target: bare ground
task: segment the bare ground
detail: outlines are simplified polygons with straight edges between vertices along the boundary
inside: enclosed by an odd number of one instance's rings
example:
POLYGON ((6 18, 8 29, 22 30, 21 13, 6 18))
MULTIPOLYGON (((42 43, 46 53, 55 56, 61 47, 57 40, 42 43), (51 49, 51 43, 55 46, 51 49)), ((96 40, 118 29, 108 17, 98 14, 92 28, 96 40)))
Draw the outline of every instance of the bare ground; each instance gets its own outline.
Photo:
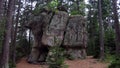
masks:
MULTIPOLYGON (((66 60, 65 62, 69 67, 70 68, 107 68, 108 67, 108 63, 104 63, 100 62, 96 59, 92 58, 92 56, 88 56, 86 59, 82 60, 72 60, 72 61, 70 60, 66 60)), ((17 67, 15 68, 47 68, 47 65, 39 65, 31 64, 27 63, 26 59, 24 58, 23 57, 17 65, 16 64, 17 67)))

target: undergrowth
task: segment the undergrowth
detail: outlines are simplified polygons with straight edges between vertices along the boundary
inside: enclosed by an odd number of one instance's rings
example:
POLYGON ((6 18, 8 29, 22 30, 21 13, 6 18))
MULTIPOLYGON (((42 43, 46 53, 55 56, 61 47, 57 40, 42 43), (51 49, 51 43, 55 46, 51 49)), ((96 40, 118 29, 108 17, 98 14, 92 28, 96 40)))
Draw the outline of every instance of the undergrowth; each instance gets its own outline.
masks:
POLYGON ((49 53, 48 58, 47 56, 47 61, 49 65, 49 68, 68 68, 68 66, 64 63, 65 59, 64 53, 65 55, 64 51, 65 50, 57 46, 53 46, 55 47, 51 47, 49 53))

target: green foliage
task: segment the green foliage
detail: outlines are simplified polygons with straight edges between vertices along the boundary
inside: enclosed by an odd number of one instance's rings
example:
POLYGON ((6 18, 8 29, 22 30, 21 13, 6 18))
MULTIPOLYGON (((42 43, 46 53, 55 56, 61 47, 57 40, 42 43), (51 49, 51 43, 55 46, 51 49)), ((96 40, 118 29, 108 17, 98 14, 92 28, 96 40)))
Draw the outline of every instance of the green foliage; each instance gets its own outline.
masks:
POLYGON ((111 6, 110 4, 110 0, 103 0, 102 3, 102 9, 103 19, 106 19, 106 16, 107 18, 110 14, 110 10, 111 6))
POLYGON ((78 15, 79 14, 85 16, 85 10, 86 6, 85 2, 81 1, 78 6, 76 3, 77 2, 72 2, 74 3, 70 5, 70 14, 73 15, 78 15))
POLYGON ((40 12, 40 7, 36 7, 32 12, 34 15, 38 15, 40 12))
POLYGON ((110 63, 114 62, 116 58, 115 53, 115 34, 113 29, 112 28, 108 28, 107 30, 106 28, 105 35, 105 41, 104 39, 105 43, 105 61, 110 63))
POLYGON ((70 60, 74 60, 75 58, 71 55, 66 54, 65 57, 70 60))
POLYGON ((105 61, 106 61, 110 63, 111 63, 109 67, 110 68, 120 68, 120 60, 119 56, 115 56, 115 34, 114 29, 110 28, 108 28, 105 32, 105 58, 106 56, 105 61))
POLYGON ((80 7, 79 11, 79 15, 80 14, 84 16, 85 16, 85 11, 86 5, 84 1, 82 2, 80 2, 79 9, 80 7))
POLYGON ((48 8, 54 11, 55 11, 59 3, 58 0, 53 0, 47 4, 48 8))
POLYGON ((67 68, 67 65, 64 64, 65 57, 64 54, 64 49, 61 48, 57 46, 53 46, 55 47, 51 47, 49 52, 49 56, 47 57, 47 61, 49 65, 49 68, 67 68))
POLYGON ((109 67, 110 68, 120 68, 120 57, 118 56, 116 56, 114 61, 112 62, 111 63, 109 67))
MULTIPOLYGON (((115 34, 113 29, 112 28, 108 28, 107 30, 106 28, 104 40, 105 46, 105 52, 106 56, 108 54, 110 55, 108 56, 113 55, 115 54, 115 34)), ((88 43, 88 50, 87 51, 88 55, 94 55, 95 58, 99 57, 100 50, 99 43, 99 34, 97 33, 100 33, 96 31, 94 34, 93 31, 90 31, 90 35, 88 43), (94 35, 91 35, 92 34, 94 35), (94 50, 95 50, 95 51, 94 52, 94 50)), ((95 30, 94 28, 93 30, 95 30)), ((92 30, 92 29, 91 28, 91 30, 92 30)), ((108 57, 107 56, 107 58, 108 58, 108 57)))
POLYGON ((79 14, 79 11, 71 11, 71 15, 75 15, 79 14))
POLYGON ((89 39, 88 44, 87 54, 89 55, 93 55, 95 57, 93 58, 98 58, 100 53, 99 42, 99 36, 97 35, 95 36, 94 37, 89 39))
POLYGON ((89 0, 89 4, 87 5, 88 11, 89 9, 88 14, 88 18, 87 16, 88 21, 88 25, 87 29, 89 34, 88 35, 89 38, 88 43, 88 47, 87 51, 88 55, 92 55, 96 58, 100 57, 99 56, 100 51, 99 44, 99 27, 97 17, 98 12, 97 11, 97 2, 93 1, 94 0, 89 0))
POLYGON ((11 59, 9 63, 9 68, 16 68, 16 65, 12 63, 11 59))
POLYGON ((115 54, 115 34, 113 29, 112 28, 108 28, 105 32, 105 41, 104 39, 105 43, 105 51, 110 53, 111 54, 115 54))
POLYGON ((44 8, 42 7, 49 9, 47 10, 57 11, 57 9, 55 8, 57 8, 59 3, 58 0, 53 0, 47 4, 42 5, 38 3, 37 3, 35 8, 32 12, 32 14, 37 15, 39 15, 41 10, 41 8, 44 8))
POLYGON ((19 38, 21 39, 17 42, 16 51, 17 49, 16 53, 17 52, 16 54, 17 60, 21 58, 22 57, 27 56, 25 55, 29 55, 30 51, 30 45, 27 40, 27 38, 26 40, 23 36, 23 38, 19 38))
MULTIPOLYGON (((97 19, 97 14, 98 16, 97 12, 98 14, 97 8, 98 10, 97 4, 98 6, 97 1, 94 1, 90 0, 88 6, 87 4, 88 11, 89 9, 88 16, 88 30, 89 36, 88 47, 88 51, 87 51, 89 55, 94 55, 94 57, 99 57, 100 50, 99 39, 99 29, 97 19)), ((114 55, 115 53, 115 36, 114 29, 113 28, 108 26, 109 24, 108 23, 108 19, 110 16, 110 10, 111 12, 110 7, 111 9, 110 5, 110 1, 108 0, 103 0, 102 5, 102 10, 103 18, 104 26, 105 30, 104 28, 105 35, 104 39, 105 47, 105 53, 107 54, 114 55)))
POLYGON ((88 19, 89 23, 88 21, 88 29, 87 27, 88 31, 89 35, 88 34, 89 38, 88 43, 88 47, 87 51, 88 55, 92 55, 96 58, 100 57, 99 56, 100 51, 99 44, 99 28, 97 20, 97 12, 91 11, 88 12, 91 13, 95 13, 91 15, 93 15, 93 17, 90 17, 89 15, 88 19), (94 52, 94 50, 95 50, 95 51, 94 52))
POLYGON ((49 68, 68 68, 66 64, 65 66, 64 60, 65 62, 65 50, 59 46, 57 46, 61 43, 58 42, 56 37, 54 37, 55 44, 54 45, 54 46, 49 49, 49 53, 47 59, 48 65, 49 63, 49 68))
POLYGON ((2 50, 1 51, 2 46, 2 42, 4 38, 5 25, 5 21, 4 18, 1 22, 0 20, 0 54, 2 50))
POLYGON ((115 55, 112 55, 108 52, 106 52, 105 55, 105 62, 113 63, 111 62, 115 61, 115 57, 116 59, 115 55))

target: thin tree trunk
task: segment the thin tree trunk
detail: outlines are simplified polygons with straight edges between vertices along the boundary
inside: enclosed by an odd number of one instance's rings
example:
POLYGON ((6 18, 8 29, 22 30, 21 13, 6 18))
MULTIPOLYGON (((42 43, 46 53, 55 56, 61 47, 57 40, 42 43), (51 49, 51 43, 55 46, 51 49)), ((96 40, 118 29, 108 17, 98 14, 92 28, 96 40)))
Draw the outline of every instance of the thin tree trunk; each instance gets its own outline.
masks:
POLYGON ((99 34, 100 47, 100 59, 103 60, 104 60, 104 31, 103 27, 102 14, 101 4, 101 0, 98 0, 98 12, 99 16, 98 14, 99 20, 98 18, 99 22, 99 33, 100 35, 99 34))
POLYGON ((116 38, 116 55, 119 55, 120 53, 120 30, 118 17, 117 8, 117 0, 112 0, 113 2, 113 9, 114 17, 113 15, 114 21, 115 30, 116 38))
POLYGON ((7 7, 8 1, 6 0, 4 0, 4 9, 3 13, 4 15, 2 16, 6 17, 7 13, 7 9, 8 5, 7 7))
POLYGON ((2 56, 2 58, 0 63, 0 65, 1 63, 0 68, 9 68, 9 48, 10 44, 8 43, 10 43, 11 35, 12 21, 12 16, 13 12, 12 14, 14 5, 13 2, 14 4, 14 0, 9 0, 7 14, 6 21, 5 25, 6 24, 5 30, 6 29, 5 31, 3 43, 2 56))
MULTIPOLYGON (((94 23, 92 19, 93 19, 91 16, 93 11, 91 9, 93 8, 90 7, 89 9, 88 18, 90 22, 89 24, 89 28, 88 28, 90 32, 89 37, 89 39, 92 41, 90 42, 92 46, 91 47, 92 52, 94 49, 95 51, 95 31, 94 33, 95 29, 94 30, 95 26, 94 24, 95 22, 94 23)), ((94 54, 93 52, 92 54, 94 54)))
POLYGON ((29 30, 29 53, 30 55, 31 43, 31 30, 29 30))
POLYGON ((79 0, 76 0, 77 8, 77 9, 80 13, 79 8, 79 0))
POLYGON ((17 32, 19 20, 20 10, 20 4, 21 0, 17 0, 19 1, 18 6, 17 14, 16 19, 16 21, 14 33, 13 35, 14 35, 12 43, 12 60, 13 64, 16 64, 16 42, 17 32))
MULTIPOLYGON (((2 14, 3 14, 3 0, 0 0, 0 23, 2 23, 2 14)), ((1 60, 1 56, 0 56, 0 60, 1 60)), ((1 50, 2 48, 0 48, 1 50)), ((2 55, 0 54, 0 55, 2 55)), ((1 25, 1 24, 0 24, 1 25)), ((0 28, 1 28, 1 27, 0 28)))
POLYGON ((3 4, 4 0, 0 0, 0 22, 2 17, 3 11, 3 4))

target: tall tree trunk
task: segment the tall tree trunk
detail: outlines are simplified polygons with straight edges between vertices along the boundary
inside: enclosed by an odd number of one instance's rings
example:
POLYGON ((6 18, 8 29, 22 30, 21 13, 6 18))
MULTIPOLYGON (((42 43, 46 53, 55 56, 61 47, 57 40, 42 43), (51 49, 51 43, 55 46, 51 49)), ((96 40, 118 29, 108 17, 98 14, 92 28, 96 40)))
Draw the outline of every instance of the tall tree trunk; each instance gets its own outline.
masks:
MULTIPOLYGON (((88 17, 89 22, 88 26, 89 24, 88 29, 89 35, 90 43, 88 47, 88 49, 90 45, 91 48, 89 49, 93 51, 89 53, 93 54, 91 55, 95 55, 95 52, 93 52, 95 49, 95 34, 96 28, 95 30, 96 26, 95 28, 95 22, 92 20, 96 18, 93 18, 90 16, 96 13, 94 12, 93 14, 93 10, 90 10, 95 8, 91 7, 89 8, 88 17)), ((95 17, 95 15, 93 16, 95 17)), ((91 2, 90 1, 90 3, 91 3, 91 2)))
POLYGON ((78 12, 79 10, 79 0, 76 0, 77 8, 78 12))
POLYGON ((5 31, 3 43, 2 57, 0 64, 1 64, 0 67, 1 68, 9 68, 9 49, 10 43, 9 45, 10 42, 11 34, 12 20, 12 16, 13 12, 12 14, 14 5, 14 0, 9 0, 7 14, 6 21, 6 25, 5 29, 7 29, 5 31))
POLYGON ((4 18, 7 14, 8 5, 7 7, 8 1, 6 0, 4 0, 4 13, 3 11, 4 16, 3 14, 4 18))
MULTIPOLYGON (((2 12, 3 8, 3 0, 0 0, 0 27, 2 22, 2 18, 3 10, 2 12)), ((1 61, 1 57, 0 55, 0 59, 1 61)), ((0 28, 1 30, 1 26, 0 28)), ((1 47, 0 49, 2 49, 1 47)), ((1 52, 0 54, 1 56, 1 52)))
POLYGON ((113 15, 114 21, 115 30, 116 38, 116 55, 119 55, 120 53, 120 30, 118 17, 117 8, 117 0, 112 0, 113 2, 113 9, 114 17, 113 15))
POLYGON ((18 7, 17 11, 16 20, 14 31, 14 35, 13 33, 14 37, 13 36, 12 46, 11 44, 12 47, 12 60, 13 64, 16 64, 16 41, 17 33, 18 25, 19 21, 20 9, 21 0, 18 0, 18 7))
POLYGON ((100 36, 99 34, 100 47, 100 59, 103 60, 104 60, 104 31, 103 27, 102 14, 101 4, 101 0, 98 0, 98 14, 99 20, 98 18, 99 22, 99 32, 100 36))
POLYGON ((1 21, 3 10, 3 1, 5 0, 0 0, 0 21, 1 21))
POLYGON ((31 30, 29 30, 29 53, 30 55, 31 43, 31 30))

